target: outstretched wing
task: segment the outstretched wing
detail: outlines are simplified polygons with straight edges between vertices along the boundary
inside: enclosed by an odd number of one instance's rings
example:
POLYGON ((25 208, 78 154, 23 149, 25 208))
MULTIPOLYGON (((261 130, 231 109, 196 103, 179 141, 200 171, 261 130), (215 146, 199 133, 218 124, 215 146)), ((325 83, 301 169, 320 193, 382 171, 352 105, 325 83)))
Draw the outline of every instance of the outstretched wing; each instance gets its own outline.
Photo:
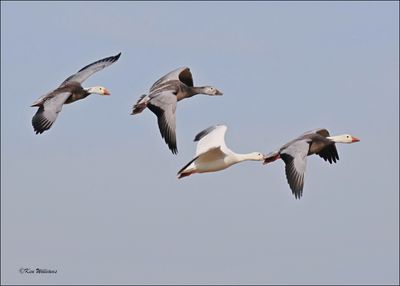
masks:
POLYGON ((178 153, 176 139, 176 120, 175 116, 177 99, 175 94, 171 91, 164 91, 157 94, 152 95, 147 106, 158 118, 158 124, 161 135, 174 155, 178 153))
POLYGON ((323 128, 319 128, 317 129, 311 130, 304 133, 299 137, 303 137, 305 135, 316 134, 320 135, 324 137, 326 137, 330 136, 329 131, 327 129, 323 128))
POLYGON ((319 152, 317 154, 326 161, 330 161, 329 162, 331 165, 333 161, 335 164, 339 158, 335 143, 333 143, 327 146, 319 152))
POLYGON ((285 169, 287 180, 292 191, 296 198, 301 198, 303 190, 304 182, 304 174, 306 170, 306 160, 309 148, 309 142, 306 140, 299 140, 294 142, 281 151, 280 156, 285 163, 285 169))
POLYGON ((173 80, 178 80, 182 82, 188 86, 193 86, 193 80, 192 75, 189 68, 187 67, 182 67, 172 71, 159 79, 154 83, 150 89, 150 93, 151 92, 155 90, 161 85, 166 82, 173 80))
POLYGON ((227 147, 225 143, 225 134, 228 128, 224 125, 216 125, 208 128, 204 130, 197 134, 194 140, 195 142, 198 141, 196 152, 196 156, 200 155, 214 148, 219 148, 223 152, 228 152, 230 151, 227 147))
POLYGON ((81 83, 82 83, 87 79, 93 74, 99 71, 112 64, 118 60, 121 54, 120 52, 119 54, 101 59, 90 64, 86 66, 77 72, 76 74, 72 75, 65 80, 61 85, 71 81, 75 81, 81 83))
POLYGON ((58 114, 62 109, 63 104, 68 98, 72 94, 69 92, 63 92, 56 95, 45 100, 36 113, 32 119, 32 125, 36 134, 40 134, 49 129, 53 124, 57 118, 58 114))
POLYGON ((319 152, 316 154, 318 155, 326 161, 329 161, 332 165, 332 162, 336 163, 337 160, 339 160, 338 152, 337 151, 336 146, 332 141, 330 145, 327 138, 326 140, 325 138, 330 136, 330 134, 328 130, 323 128, 318 128, 320 129, 315 129, 304 133, 301 137, 305 135, 317 134, 323 137, 323 138, 318 139, 321 140, 325 141, 328 145, 323 149, 319 152))

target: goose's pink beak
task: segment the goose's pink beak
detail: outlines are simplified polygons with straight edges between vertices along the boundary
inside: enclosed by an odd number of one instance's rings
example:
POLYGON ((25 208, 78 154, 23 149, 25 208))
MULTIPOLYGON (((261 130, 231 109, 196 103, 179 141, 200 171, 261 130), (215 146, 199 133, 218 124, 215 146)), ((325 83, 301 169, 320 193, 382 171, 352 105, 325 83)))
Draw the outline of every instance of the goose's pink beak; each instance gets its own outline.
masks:
POLYGON ((110 93, 108 89, 104 88, 103 95, 105 95, 109 96, 110 94, 110 93))
POLYGON ((277 155, 270 157, 264 155, 264 160, 263 165, 273 162, 279 159, 280 159, 280 154, 277 154, 277 155))
POLYGON ((352 137, 352 143, 354 142, 358 142, 361 140, 355 137, 352 137))
POLYGON ((223 95, 223 92, 222 92, 218 90, 217 89, 215 95, 223 95))

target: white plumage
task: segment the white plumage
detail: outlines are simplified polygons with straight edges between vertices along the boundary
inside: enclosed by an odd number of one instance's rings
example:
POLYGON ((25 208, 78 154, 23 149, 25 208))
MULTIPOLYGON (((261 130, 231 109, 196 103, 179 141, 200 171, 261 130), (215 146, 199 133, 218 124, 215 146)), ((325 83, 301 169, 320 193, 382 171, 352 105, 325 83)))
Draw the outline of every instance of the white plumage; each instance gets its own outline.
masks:
POLYGON ((249 160, 256 161, 263 161, 264 157, 260 152, 256 152, 245 154, 238 154, 229 149, 226 145, 224 139, 227 128, 225 125, 215 125, 204 130, 197 134, 194 141, 198 141, 195 158, 193 159, 178 172, 178 179, 196 173, 202 173, 220 171, 240 162, 249 160))

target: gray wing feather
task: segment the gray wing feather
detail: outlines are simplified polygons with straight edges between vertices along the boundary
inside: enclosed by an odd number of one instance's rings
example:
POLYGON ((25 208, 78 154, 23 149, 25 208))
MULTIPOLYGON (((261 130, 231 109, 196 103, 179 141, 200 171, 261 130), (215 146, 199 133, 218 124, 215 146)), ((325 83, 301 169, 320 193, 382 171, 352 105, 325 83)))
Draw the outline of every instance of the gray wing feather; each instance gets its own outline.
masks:
POLYGON ((170 91, 165 91, 160 93, 153 96, 149 101, 147 107, 157 116, 158 120, 159 129, 162 136, 174 155, 178 152, 177 148, 176 137, 176 120, 175 116, 177 99, 175 94, 170 91))
POLYGON ((150 91, 151 92, 157 89, 158 86, 166 82, 173 80, 178 80, 189 86, 193 86, 193 82, 192 75, 189 68, 187 67, 181 67, 179 68, 174 70, 165 75, 159 79, 151 86, 150 91))
POLYGON ((309 148, 309 142, 306 140, 300 140, 294 142, 281 151, 280 154, 281 157, 285 163, 285 168, 287 180, 292 191, 296 198, 300 198, 302 195, 304 183, 304 176, 306 169, 306 160, 309 148))
POLYGON ((35 115, 33 116, 32 121, 32 125, 36 134, 40 134, 49 129, 53 124, 57 118, 59 112, 61 112, 63 104, 68 98, 72 94, 69 92, 64 92, 56 95, 45 100, 43 104, 39 108, 35 115))
POLYGON ((316 134, 318 134, 324 137, 326 137, 330 136, 329 131, 327 129, 323 128, 319 128, 317 129, 311 130, 304 133, 301 137, 305 135, 316 134))
POLYGON ((84 67, 75 74, 67 78, 61 85, 71 81, 75 81, 81 83, 83 82, 93 74, 99 71, 112 64, 118 60, 121 54, 121 53, 117 54, 117 55, 104 58, 94 62, 84 67))

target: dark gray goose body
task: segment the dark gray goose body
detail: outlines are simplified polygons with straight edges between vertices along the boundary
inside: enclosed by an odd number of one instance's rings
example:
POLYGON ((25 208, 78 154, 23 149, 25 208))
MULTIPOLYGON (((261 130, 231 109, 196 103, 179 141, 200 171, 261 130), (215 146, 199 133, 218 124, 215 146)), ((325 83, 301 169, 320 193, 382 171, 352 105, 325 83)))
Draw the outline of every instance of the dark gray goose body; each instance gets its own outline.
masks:
POLYGON ((157 116, 159 129, 162 136, 173 154, 177 154, 178 150, 176 140, 176 108, 177 102, 183 99, 192 97, 197 94, 216 95, 222 95, 222 92, 211 86, 198 87, 194 87, 192 75, 189 68, 185 67, 181 67, 171 72, 157 80, 151 87, 148 94, 142 95, 134 106, 131 113, 132 115, 140 113, 147 107, 157 116))
POLYGON ((316 154, 331 164, 336 163, 339 158, 335 143, 350 143, 359 142, 358 138, 346 134, 337 136, 330 136, 328 130, 324 129, 317 129, 308 132, 282 146, 279 150, 266 155, 265 164, 272 162, 280 158, 284 161, 286 177, 289 185, 296 198, 301 198, 303 192, 304 180, 304 174, 306 170, 306 157, 311 155, 316 154))
POLYGON ((100 86, 91 87, 87 88, 83 88, 81 84, 94 73, 101 70, 115 62, 119 59, 121 52, 115 56, 105 58, 92 63, 86 66, 73 75, 67 78, 59 87, 47 94, 37 99, 30 107, 39 107, 32 119, 32 124, 36 134, 40 134, 51 128, 64 104, 68 104, 85 98, 91 94, 110 95, 109 91, 105 88, 100 86))

